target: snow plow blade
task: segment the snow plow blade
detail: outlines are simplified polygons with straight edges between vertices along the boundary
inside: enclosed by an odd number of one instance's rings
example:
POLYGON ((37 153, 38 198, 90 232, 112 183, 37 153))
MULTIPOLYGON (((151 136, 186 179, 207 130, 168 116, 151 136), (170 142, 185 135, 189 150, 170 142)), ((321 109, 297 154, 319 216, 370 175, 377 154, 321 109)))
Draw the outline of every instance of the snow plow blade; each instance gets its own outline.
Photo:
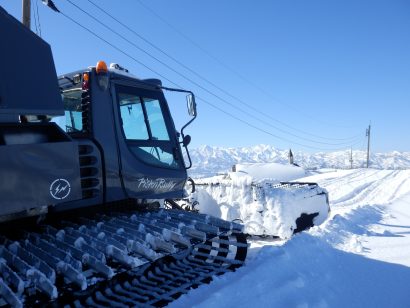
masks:
POLYGON ((0 236, 0 266, 1 270, 0 287, 0 304, 7 304, 14 307, 47 305, 72 307, 93 306, 151 306, 160 307, 165 305, 199 285, 210 282, 213 276, 233 271, 244 263, 247 252, 247 243, 241 225, 224 221, 207 215, 188 213, 183 211, 162 209, 161 210, 137 213, 133 212, 110 213, 106 216, 102 214, 62 222, 57 226, 45 224, 35 230, 22 231, 18 236, 0 236))
POLYGON ((250 235, 269 236, 288 238, 293 234, 323 223, 328 216, 330 211, 328 193, 316 183, 300 182, 271 182, 267 180, 255 182, 249 180, 245 181, 231 178, 224 175, 211 178, 195 180, 191 194, 188 198, 179 203, 184 208, 198 210, 203 213, 210 213, 223 219, 243 223, 245 227, 244 232, 250 235))

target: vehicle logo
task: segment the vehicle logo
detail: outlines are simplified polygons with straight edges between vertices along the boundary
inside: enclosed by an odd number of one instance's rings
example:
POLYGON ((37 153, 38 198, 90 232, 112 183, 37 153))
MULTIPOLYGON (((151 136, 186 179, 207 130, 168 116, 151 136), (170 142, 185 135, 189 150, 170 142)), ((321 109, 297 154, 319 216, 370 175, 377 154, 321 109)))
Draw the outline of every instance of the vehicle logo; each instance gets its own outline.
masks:
POLYGON ((153 179, 145 178, 141 178, 137 180, 138 184, 138 189, 154 190, 156 192, 167 192, 172 191, 177 184, 173 181, 166 181, 165 179, 161 178, 153 179))
POLYGON ((55 179, 50 186, 50 193, 53 198, 59 200, 65 199, 70 193, 71 191, 71 187, 68 181, 64 179, 55 179))

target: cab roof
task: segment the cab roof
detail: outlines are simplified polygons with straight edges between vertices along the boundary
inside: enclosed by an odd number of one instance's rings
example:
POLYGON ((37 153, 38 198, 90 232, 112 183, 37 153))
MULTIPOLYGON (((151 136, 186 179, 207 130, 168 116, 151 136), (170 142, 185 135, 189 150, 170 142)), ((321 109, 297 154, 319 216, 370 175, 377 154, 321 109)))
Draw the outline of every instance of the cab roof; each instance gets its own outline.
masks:
MULTIPOLYGON (((162 86, 161 80, 152 78, 150 79, 141 79, 130 73, 127 71, 111 67, 107 70, 109 71, 109 76, 111 80, 119 80, 132 81, 138 83, 145 87, 151 87, 154 89, 158 90, 158 88, 162 86)), ((59 85, 61 90, 71 88, 76 85, 80 86, 81 82, 79 78, 81 77, 83 73, 88 72, 95 72, 95 67, 90 67, 85 69, 75 71, 67 74, 61 75, 58 77, 59 85)))

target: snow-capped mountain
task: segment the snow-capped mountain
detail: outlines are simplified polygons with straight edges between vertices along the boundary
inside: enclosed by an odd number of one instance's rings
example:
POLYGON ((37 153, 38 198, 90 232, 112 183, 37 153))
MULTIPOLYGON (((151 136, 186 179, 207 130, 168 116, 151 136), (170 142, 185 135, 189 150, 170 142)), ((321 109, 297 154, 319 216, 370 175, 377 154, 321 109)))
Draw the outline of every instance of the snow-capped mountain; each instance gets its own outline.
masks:
MULTIPOLYGON (((274 162, 287 164, 289 160, 288 158, 289 150, 280 150, 268 145, 259 145, 251 147, 227 148, 220 147, 204 146, 190 150, 193 166, 189 173, 194 176, 208 176, 220 172, 225 172, 231 169, 232 165, 239 163, 261 163, 274 162)), ((350 150, 344 151, 310 153, 300 152, 293 152, 294 158, 294 162, 307 169, 330 168, 334 168, 343 169, 350 168, 350 150)), ((400 152, 395 151, 387 153, 371 153, 370 158, 370 167, 377 169, 410 169, 410 152, 400 152)), ((366 151, 353 151, 353 168, 365 167, 366 163, 366 151)))

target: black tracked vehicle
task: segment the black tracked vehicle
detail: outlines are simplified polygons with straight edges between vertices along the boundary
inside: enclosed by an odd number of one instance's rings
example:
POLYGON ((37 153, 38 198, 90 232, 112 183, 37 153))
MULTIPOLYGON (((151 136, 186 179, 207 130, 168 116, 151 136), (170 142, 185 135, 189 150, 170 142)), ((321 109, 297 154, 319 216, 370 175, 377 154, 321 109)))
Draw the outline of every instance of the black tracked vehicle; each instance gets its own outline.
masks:
POLYGON ((23 306, 163 306, 192 288, 210 281, 212 277, 233 270, 244 263, 247 245, 240 225, 205 215, 182 211, 173 200, 183 197, 187 174, 186 169, 191 165, 187 146, 191 138, 184 135, 183 130, 197 116, 194 95, 188 91, 164 88, 159 80, 135 78, 118 65, 107 66, 103 61, 92 67, 57 78, 49 45, 21 24, 0 7, 1 66, 0 103, 0 305, 23 306), (190 120, 178 134, 163 93, 163 89, 187 93, 190 120), (181 149, 186 150, 189 163, 186 167, 181 149), (31 56, 27 58, 27 49, 31 56))

